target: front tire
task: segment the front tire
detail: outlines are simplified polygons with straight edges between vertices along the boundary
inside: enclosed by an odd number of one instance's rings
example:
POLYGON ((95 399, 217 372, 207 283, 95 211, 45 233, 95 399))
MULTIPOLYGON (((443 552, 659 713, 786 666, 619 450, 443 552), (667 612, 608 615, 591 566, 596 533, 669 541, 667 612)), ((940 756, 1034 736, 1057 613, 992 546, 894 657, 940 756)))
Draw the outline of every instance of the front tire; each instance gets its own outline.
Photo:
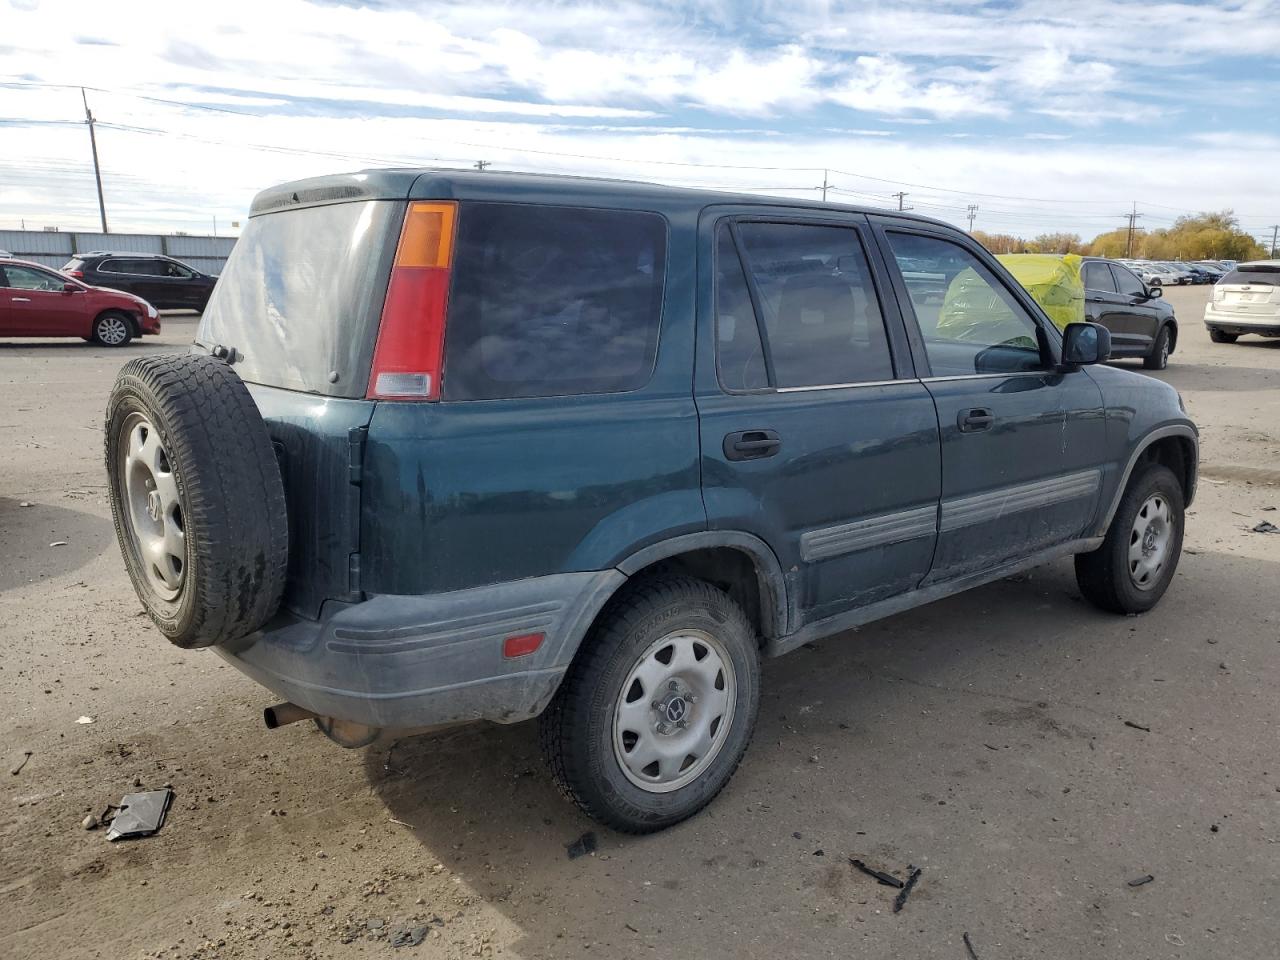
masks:
POLYGON ((1171 344, 1170 332, 1167 325, 1161 327, 1150 354, 1143 359, 1144 368, 1152 370, 1163 370, 1167 368, 1171 344))
POLYGON ((1185 517, 1184 494, 1180 483, 1172 471, 1160 464, 1150 463, 1135 474, 1121 500, 1103 543, 1098 550, 1075 556, 1075 569, 1078 586, 1086 598, 1103 610, 1121 614, 1145 613, 1158 603, 1175 574, 1182 547, 1185 517))
POLYGON ((1209 335, 1212 342, 1226 344, 1235 343, 1238 338, 1238 334, 1234 334, 1228 333, 1216 328, 1209 328, 1209 335))
POLYGON ((733 775, 751 739, 759 707, 760 669, 756 636, 741 608, 722 591, 703 581, 682 577, 665 577, 640 584, 610 603, 593 629, 540 722, 540 738, 547 761, 561 790, 591 818, 625 833, 648 833, 668 827, 695 814, 713 799, 733 775))
POLYGON ((126 345, 133 339, 134 333, 132 320, 125 314, 115 311, 108 311, 99 316, 95 321, 93 329, 93 340, 100 345, 111 347, 122 347, 126 345))

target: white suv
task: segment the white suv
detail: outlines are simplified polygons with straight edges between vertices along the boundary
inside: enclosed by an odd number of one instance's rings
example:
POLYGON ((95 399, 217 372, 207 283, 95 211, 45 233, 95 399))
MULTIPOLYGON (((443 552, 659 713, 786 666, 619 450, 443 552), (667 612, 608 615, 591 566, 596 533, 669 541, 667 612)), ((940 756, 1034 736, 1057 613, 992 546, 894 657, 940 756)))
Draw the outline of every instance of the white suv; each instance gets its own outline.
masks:
POLYGON ((1232 343, 1242 334, 1251 333, 1269 337, 1280 337, 1280 258, 1239 264, 1217 282, 1205 310, 1204 321, 1212 340, 1218 343, 1232 343))

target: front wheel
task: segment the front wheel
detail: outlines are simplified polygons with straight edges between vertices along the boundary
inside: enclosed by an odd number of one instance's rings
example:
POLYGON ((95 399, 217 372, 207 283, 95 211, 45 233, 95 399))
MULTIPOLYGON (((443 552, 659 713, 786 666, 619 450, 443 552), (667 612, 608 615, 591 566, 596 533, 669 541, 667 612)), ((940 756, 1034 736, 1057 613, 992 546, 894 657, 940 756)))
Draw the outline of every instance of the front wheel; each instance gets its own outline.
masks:
POLYGON ((1154 370, 1163 370, 1167 368, 1171 345, 1171 340, 1168 326, 1161 326, 1150 354, 1145 357, 1143 362, 1144 368, 1154 370))
POLYGON ((93 329, 93 340, 104 346, 119 347, 127 345, 133 338, 133 328, 130 319, 120 312, 107 312, 96 318, 93 329))
POLYGON ((1238 334, 1234 334, 1228 333, 1216 328, 1209 328, 1209 335, 1212 342, 1228 344, 1237 342, 1238 334))
POLYGON ((1184 531, 1184 495, 1180 482, 1168 468, 1151 462, 1135 473, 1115 513, 1103 544, 1097 550, 1075 556, 1075 568, 1078 586, 1087 599, 1102 609, 1121 614, 1141 613, 1153 608, 1163 595, 1175 574, 1181 551, 1184 531))
POLYGON ((592 631, 539 725, 544 754, 562 791, 593 819, 623 832, 647 834, 691 817, 717 795, 734 773, 751 739, 759 707, 760 669, 756 636, 740 607, 722 591, 704 581, 673 576, 641 584, 610 604, 592 631))

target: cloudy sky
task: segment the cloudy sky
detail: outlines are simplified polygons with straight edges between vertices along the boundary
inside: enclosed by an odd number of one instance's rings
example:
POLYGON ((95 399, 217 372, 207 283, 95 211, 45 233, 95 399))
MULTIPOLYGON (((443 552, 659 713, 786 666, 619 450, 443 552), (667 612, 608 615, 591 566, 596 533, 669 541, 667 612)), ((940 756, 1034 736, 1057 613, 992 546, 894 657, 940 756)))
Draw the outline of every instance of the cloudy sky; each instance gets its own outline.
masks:
POLYGON ((466 165, 486 159, 496 168, 587 173, 814 198, 827 170, 832 200, 886 206, 898 190, 917 211, 961 223, 968 204, 978 204, 976 227, 1027 234, 1064 228, 1090 237, 1115 225, 1135 200, 1147 227, 1167 225, 1180 213, 1231 207, 1256 235, 1280 219, 1280 1, 1202 3, 1112 0, 787 2, 497 3, 490 0, 346 3, 329 0, 245 0, 88 3, 53 0, 0 0, 0 228, 97 225, 97 206, 79 86, 85 86, 96 117, 108 216, 115 231, 169 229, 227 232, 259 189, 287 179, 379 165, 466 165))

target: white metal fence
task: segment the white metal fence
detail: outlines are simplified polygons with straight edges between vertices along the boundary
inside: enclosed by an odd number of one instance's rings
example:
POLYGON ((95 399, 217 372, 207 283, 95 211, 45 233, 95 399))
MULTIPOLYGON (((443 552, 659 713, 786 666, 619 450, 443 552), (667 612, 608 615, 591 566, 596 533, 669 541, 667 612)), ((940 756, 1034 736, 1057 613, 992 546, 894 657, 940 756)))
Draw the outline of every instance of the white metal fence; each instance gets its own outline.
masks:
POLYGON ((59 269, 76 254, 98 251, 163 254, 182 261, 203 273, 216 274, 220 272, 236 242, 236 238, 226 237, 149 234, 109 234, 78 232, 0 230, 0 249, 18 258, 41 263, 59 269))

